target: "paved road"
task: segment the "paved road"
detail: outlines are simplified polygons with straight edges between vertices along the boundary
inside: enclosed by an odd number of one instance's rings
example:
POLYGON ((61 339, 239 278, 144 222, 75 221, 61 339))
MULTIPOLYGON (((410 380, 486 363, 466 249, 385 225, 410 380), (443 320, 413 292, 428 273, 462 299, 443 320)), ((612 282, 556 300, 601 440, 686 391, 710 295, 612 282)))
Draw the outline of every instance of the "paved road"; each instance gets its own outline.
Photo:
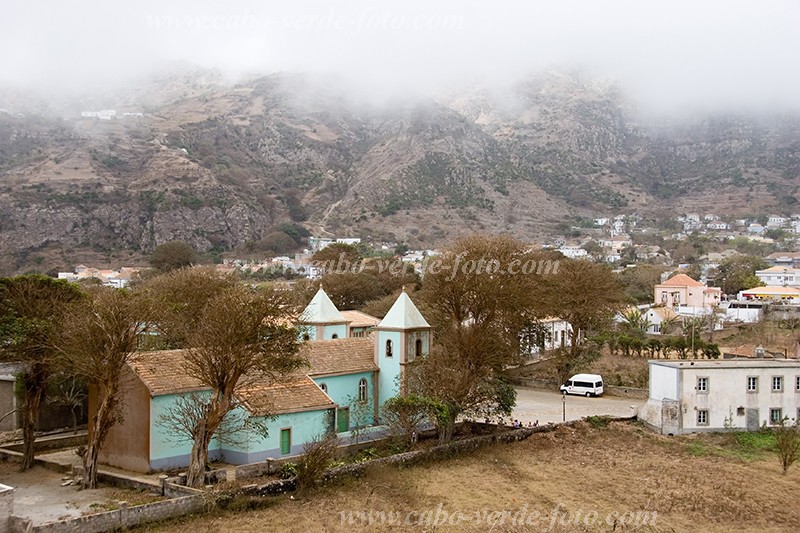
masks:
POLYGON ((556 391, 548 391, 521 387, 517 387, 517 404, 510 419, 520 419, 526 426, 529 421, 538 420, 540 424, 562 421, 562 408, 566 410, 566 420, 574 420, 593 415, 607 415, 625 417, 636 415, 646 401, 607 395, 596 398, 568 395, 564 406, 561 394, 556 391))

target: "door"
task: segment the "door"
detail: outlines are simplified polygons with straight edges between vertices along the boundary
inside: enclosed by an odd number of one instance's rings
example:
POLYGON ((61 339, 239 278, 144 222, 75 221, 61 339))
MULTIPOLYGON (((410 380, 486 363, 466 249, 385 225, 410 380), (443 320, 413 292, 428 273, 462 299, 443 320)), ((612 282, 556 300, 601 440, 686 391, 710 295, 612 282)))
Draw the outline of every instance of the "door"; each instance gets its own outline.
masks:
POLYGON ((291 428, 286 428, 280 430, 280 440, 281 454, 287 455, 291 452, 291 428))
POLYGON ((757 431, 760 429, 759 418, 759 410, 755 408, 746 408, 746 431, 757 431))
POLYGON ((346 407, 338 409, 337 416, 337 432, 341 433, 349 431, 349 408, 346 407))

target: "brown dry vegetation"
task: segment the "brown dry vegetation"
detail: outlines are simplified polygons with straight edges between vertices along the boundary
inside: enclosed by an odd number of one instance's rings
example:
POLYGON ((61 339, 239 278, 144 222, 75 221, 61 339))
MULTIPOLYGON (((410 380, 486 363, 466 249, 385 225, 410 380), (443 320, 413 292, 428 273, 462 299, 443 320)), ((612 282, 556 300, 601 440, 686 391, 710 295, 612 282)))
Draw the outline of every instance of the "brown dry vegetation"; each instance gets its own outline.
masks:
POLYGON ((573 428, 562 427, 551 433, 537 434, 523 442, 484 449, 474 454, 405 469, 388 468, 371 471, 366 477, 321 489, 302 499, 285 496, 271 498, 263 509, 238 512, 226 511, 155 526, 149 530, 162 532, 205 531, 400 531, 413 530, 484 531, 540 531, 549 529, 554 509, 558 509, 553 531, 732 531, 791 531, 800 523, 800 511, 796 504, 800 495, 800 469, 794 468, 782 477, 777 458, 771 453, 740 444, 733 435, 658 436, 634 424, 612 423, 607 427, 596 427, 584 422, 573 428), (427 526, 415 523, 420 514, 411 515, 412 525, 348 524, 342 521, 340 511, 359 511, 415 513, 435 512, 441 503, 441 511, 463 513, 464 519, 456 526, 427 526), (640 527, 604 522, 607 514, 639 511, 656 512, 656 520, 640 527), (541 519, 522 525, 512 523, 511 517, 523 510, 540 513, 541 519), (590 526, 573 522, 576 512, 598 512, 599 521, 590 526), (475 514, 488 511, 511 512, 504 521, 478 521, 475 514))

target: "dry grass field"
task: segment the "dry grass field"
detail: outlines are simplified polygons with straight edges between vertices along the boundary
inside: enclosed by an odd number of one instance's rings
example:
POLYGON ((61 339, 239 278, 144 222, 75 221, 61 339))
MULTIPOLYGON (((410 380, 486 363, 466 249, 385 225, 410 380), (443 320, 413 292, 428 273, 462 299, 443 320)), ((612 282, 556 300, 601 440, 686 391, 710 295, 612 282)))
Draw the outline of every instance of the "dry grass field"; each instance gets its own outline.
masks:
POLYGON ((241 510, 254 502, 241 502, 240 510, 231 509, 154 526, 147 530, 162 532, 356 531, 712 531, 795 531, 800 523, 800 465, 795 465, 786 476, 781 475, 777 458, 769 449, 771 439, 758 434, 695 435, 680 437, 662 437, 631 423, 591 424, 585 421, 577 426, 535 435, 523 442, 483 449, 471 455, 403 469, 388 468, 371 471, 364 477, 325 487, 305 496, 287 495, 262 500, 258 509, 241 510))

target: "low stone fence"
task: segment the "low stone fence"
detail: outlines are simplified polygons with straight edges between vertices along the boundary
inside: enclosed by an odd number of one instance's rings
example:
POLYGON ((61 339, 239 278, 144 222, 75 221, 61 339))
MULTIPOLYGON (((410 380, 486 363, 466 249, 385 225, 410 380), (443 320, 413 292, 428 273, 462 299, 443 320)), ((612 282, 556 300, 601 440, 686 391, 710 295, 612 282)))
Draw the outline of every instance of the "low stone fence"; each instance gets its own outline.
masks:
POLYGON ((30 519, 11 515, 8 519, 7 529, 2 529, 2 508, 0 508, 0 533, 73 533, 77 531, 84 533, 96 533, 124 529, 146 523, 164 520, 204 511, 206 510, 206 500, 202 491, 168 483, 162 482, 161 493, 167 496, 177 496, 167 500, 129 507, 126 502, 121 502, 120 509, 37 525, 33 525, 30 519))
POLYGON ((620 386, 604 385, 604 389, 605 393, 615 396, 617 396, 635 399, 648 399, 649 395, 649 390, 644 388, 624 387, 620 386))
POLYGON ((556 379, 538 378, 530 378, 517 377, 509 379, 513 386, 514 385, 538 389, 551 390, 559 390, 560 383, 556 379))
MULTIPOLYGON (((345 477, 359 477, 364 475, 367 469, 379 466, 397 465, 408 466, 429 460, 437 460, 472 451, 493 443, 508 443, 524 440, 536 433, 550 432, 561 426, 571 427, 582 421, 572 421, 558 424, 550 424, 534 427, 513 429, 492 434, 476 436, 425 449, 412 451, 353 464, 345 465, 328 470, 322 479, 328 482, 345 477)), ((295 490, 296 486, 294 479, 272 481, 261 485, 249 485, 239 489, 239 493, 246 495, 261 496, 274 495, 295 490)))

